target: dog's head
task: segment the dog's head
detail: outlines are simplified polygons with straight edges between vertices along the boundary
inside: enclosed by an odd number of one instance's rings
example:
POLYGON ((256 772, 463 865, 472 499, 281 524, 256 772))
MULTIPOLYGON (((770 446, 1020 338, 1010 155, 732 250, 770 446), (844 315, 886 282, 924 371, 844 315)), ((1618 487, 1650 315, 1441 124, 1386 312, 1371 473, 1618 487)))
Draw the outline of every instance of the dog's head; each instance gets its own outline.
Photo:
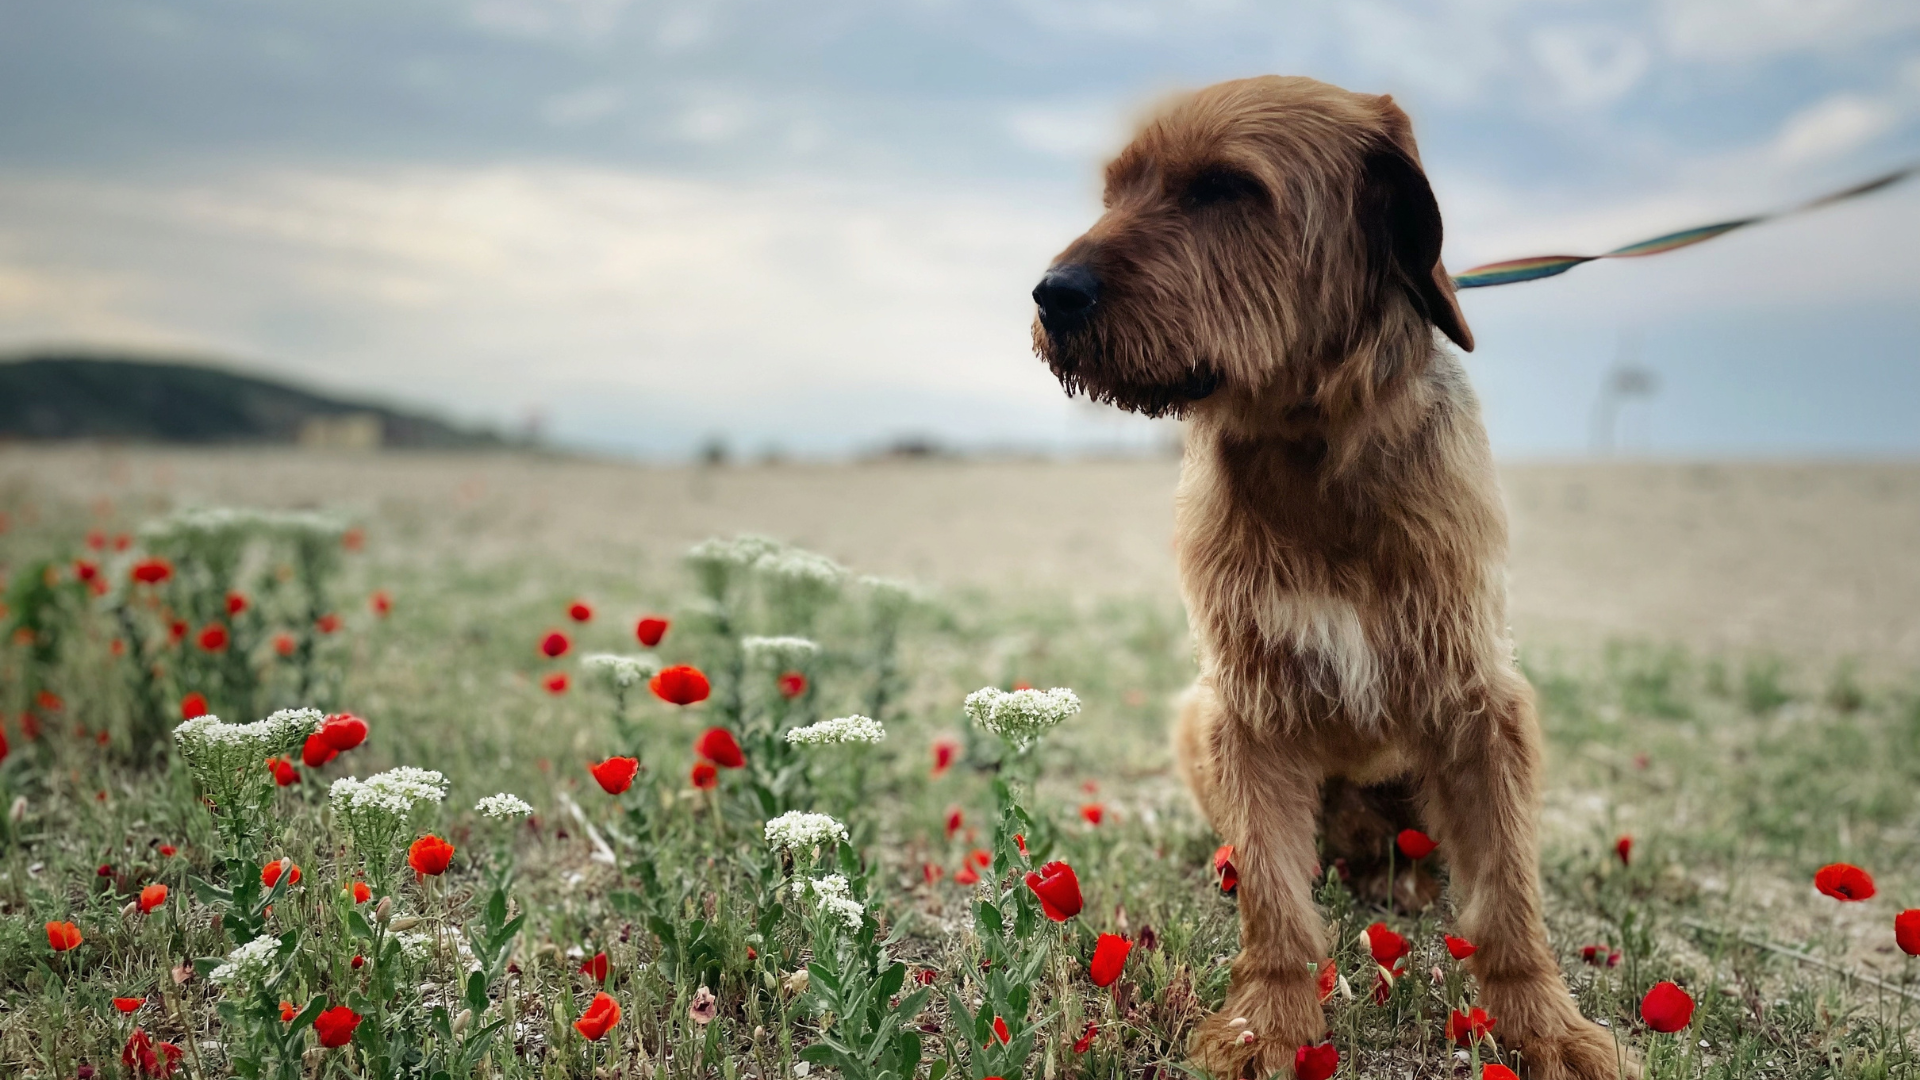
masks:
MULTIPOLYGON (((1180 414, 1220 391, 1260 396, 1271 389, 1311 401, 1335 370, 1369 349, 1385 328, 1436 327, 1467 351, 1473 342, 1440 259, 1443 224, 1420 164, 1408 118, 1388 97, 1356 94, 1305 78, 1268 77, 1224 83, 1174 100, 1106 167, 1105 214, 1059 255, 1036 288, 1035 348, 1067 390, 1148 415, 1180 414)), ((1394 373, 1373 370, 1363 378, 1382 382, 1394 373)))

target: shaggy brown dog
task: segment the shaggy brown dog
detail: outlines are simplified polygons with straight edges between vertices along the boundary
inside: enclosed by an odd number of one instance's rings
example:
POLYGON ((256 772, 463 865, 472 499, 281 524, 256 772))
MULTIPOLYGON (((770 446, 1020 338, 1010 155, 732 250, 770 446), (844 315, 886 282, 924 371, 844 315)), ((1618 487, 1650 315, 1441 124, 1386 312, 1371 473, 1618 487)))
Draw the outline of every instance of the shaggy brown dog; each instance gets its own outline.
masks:
POLYGON ((1174 739, 1183 771, 1203 810, 1236 853, 1243 941, 1226 1007, 1197 1029, 1192 1054, 1218 1077, 1288 1071, 1296 1049, 1327 1033, 1312 974, 1330 948, 1313 903, 1316 814, 1327 782, 1405 782, 1449 862, 1460 933, 1480 947, 1468 963, 1500 1036, 1534 1079, 1599 1080, 1637 1071, 1606 1031, 1577 1014, 1545 936, 1538 886, 1536 824, 1540 740, 1530 689, 1515 664, 1505 613, 1506 524, 1478 408, 1459 363, 1434 332, 1469 350, 1473 342, 1439 258, 1443 227, 1404 113, 1390 101, 1295 77, 1226 82, 1172 102, 1106 169, 1105 215, 1060 255, 1037 289, 1036 349, 1068 390, 1149 415, 1184 415, 1189 432, 1177 502, 1177 548, 1185 598, 1197 636, 1200 677, 1183 704, 1174 739))

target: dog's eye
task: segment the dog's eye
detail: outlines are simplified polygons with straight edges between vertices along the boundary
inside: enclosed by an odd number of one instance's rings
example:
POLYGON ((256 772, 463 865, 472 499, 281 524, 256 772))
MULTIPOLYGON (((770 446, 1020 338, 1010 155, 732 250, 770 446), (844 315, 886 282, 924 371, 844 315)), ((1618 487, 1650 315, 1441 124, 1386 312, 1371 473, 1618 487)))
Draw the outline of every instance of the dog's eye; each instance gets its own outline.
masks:
POLYGON ((1264 196, 1264 188, 1254 177, 1240 172, 1224 169, 1210 169, 1201 173, 1189 182, 1180 197, 1181 207, 1189 211, 1222 204, 1257 199, 1264 196))

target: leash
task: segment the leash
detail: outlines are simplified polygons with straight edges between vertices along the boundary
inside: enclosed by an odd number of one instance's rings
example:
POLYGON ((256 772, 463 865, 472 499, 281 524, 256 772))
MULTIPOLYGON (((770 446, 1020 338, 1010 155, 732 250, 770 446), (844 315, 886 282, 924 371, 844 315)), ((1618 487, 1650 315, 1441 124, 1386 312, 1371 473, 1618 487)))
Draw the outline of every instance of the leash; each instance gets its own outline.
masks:
POLYGON ((1557 276, 1581 264, 1601 259, 1642 257, 1671 251, 1697 244, 1743 227, 1820 208, 1868 194, 1893 185, 1920 172, 1920 162, 1893 171, 1863 183, 1779 211, 1685 229, 1595 255, 1545 255, 1495 262, 1475 267, 1452 277, 1456 290, 1509 284, 1557 276))

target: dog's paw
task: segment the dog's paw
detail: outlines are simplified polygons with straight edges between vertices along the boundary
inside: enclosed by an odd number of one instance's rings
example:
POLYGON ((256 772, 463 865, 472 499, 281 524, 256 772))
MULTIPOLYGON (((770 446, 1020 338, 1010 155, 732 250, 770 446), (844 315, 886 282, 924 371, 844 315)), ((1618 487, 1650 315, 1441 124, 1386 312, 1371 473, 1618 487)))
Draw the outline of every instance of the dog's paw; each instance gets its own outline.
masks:
POLYGON ((1264 1080, 1275 1075, 1289 1077, 1298 1048, 1323 1040, 1327 1024, 1311 981, 1304 978, 1285 981, 1252 981, 1234 986, 1225 1008, 1200 1022, 1190 1042, 1190 1059, 1218 1080, 1264 1080))
POLYGON ((1641 1072, 1637 1057, 1623 1044, 1617 1043, 1613 1035, 1597 1024, 1582 1020, 1560 1034, 1514 1040, 1512 1046, 1519 1052, 1520 1072, 1529 1080, 1640 1080, 1641 1072))

